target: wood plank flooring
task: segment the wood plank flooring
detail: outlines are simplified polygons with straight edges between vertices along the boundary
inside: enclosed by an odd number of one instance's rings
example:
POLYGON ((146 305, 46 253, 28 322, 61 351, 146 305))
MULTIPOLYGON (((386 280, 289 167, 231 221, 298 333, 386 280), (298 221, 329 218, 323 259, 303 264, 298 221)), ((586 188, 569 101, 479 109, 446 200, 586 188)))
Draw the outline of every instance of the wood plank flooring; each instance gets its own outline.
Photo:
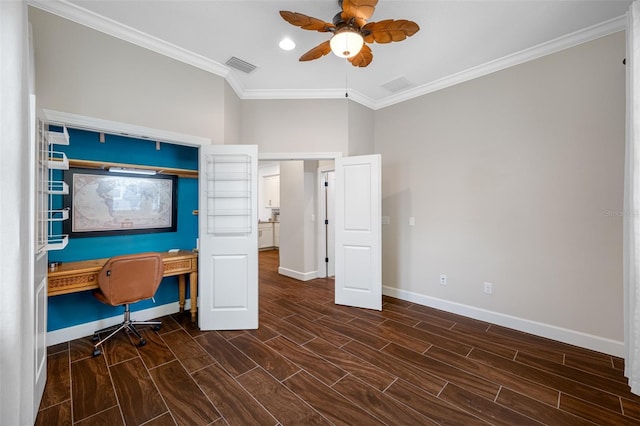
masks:
POLYGON ((106 344, 102 356, 92 357, 92 343, 89 337, 50 347, 48 354, 48 379, 36 424, 40 425, 281 425, 435 425, 594 425, 640 425, 640 397, 631 394, 623 376, 623 363, 621 359, 385 296, 382 312, 337 306, 333 302, 333 280, 319 279, 304 283, 277 274, 278 251, 260 252, 260 329, 248 331, 202 332, 190 322, 189 313, 167 316, 159 333, 143 329, 148 344, 140 349, 132 345, 124 333, 106 344))

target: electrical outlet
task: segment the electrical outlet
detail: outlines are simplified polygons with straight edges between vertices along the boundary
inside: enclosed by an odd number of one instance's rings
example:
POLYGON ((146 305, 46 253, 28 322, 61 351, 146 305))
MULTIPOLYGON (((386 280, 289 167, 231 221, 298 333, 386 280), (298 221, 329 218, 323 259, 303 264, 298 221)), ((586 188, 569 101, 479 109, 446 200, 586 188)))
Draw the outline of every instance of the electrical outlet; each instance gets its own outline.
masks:
POLYGON ((484 293, 487 294, 492 294, 492 288, 493 284, 489 282, 484 282, 484 293))
POLYGON ((447 285, 447 275, 443 274, 441 274, 440 277, 440 284, 443 285, 447 285))

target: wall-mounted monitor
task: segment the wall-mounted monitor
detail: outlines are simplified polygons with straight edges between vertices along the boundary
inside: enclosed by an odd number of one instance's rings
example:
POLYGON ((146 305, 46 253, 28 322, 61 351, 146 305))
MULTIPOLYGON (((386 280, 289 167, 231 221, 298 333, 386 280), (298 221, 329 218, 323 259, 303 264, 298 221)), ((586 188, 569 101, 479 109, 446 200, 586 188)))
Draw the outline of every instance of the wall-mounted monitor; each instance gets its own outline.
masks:
POLYGON ((86 237, 163 232, 175 232, 177 228, 177 177, 172 175, 144 175, 129 173, 113 173, 106 170, 71 168, 64 172, 64 180, 69 186, 69 194, 63 197, 64 208, 70 208, 69 219, 63 222, 63 232, 71 237, 86 237))

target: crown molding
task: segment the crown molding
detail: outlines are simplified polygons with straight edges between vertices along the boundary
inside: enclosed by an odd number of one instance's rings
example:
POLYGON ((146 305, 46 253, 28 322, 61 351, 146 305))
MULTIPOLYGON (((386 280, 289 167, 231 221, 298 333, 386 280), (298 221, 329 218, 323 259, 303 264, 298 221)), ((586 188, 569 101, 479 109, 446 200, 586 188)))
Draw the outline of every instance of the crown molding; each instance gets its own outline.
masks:
POLYGON ((228 74, 225 76, 227 82, 234 91, 238 97, 242 99, 242 95, 246 90, 243 85, 237 77, 236 75, 237 71, 230 69, 228 74))
POLYGON ((606 21, 532 47, 501 58, 439 79, 431 82, 388 97, 376 102, 373 108, 375 110, 393 105, 477 78, 558 52, 617 32, 626 30, 627 20, 626 14, 606 21))
POLYGON ((241 97, 243 99, 314 99, 334 99, 344 97, 345 93, 344 89, 307 89, 303 90, 293 89, 258 89, 254 90, 245 90, 241 97))
POLYGON ((345 88, 337 88, 335 89, 319 89, 299 90, 295 89, 253 90, 245 90, 242 94, 241 99, 246 100, 288 99, 338 99, 347 97, 351 100, 373 109, 376 101, 352 89, 348 89, 345 93, 345 88))
POLYGON ((64 0, 26 0, 29 5, 104 33, 190 65, 222 77, 227 77, 230 71, 228 67, 205 57, 135 29, 64 0))
MULTIPOLYGON (((337 99, 345 97, 344 89, 295 90, 291 89, 277 90, 251 90, 244 88, 229 67, 115 21, 63 0, 26 0, 30 5, 72 21, 206 71, 225 78, 240 99, 255 100, 280 99, 337 99)), ((376 110, 390 106, 480 77, 548 55, 617 32, 626 30, 627 20, 625 15, 617 17, 538 45, 433 81, 381 99, 375 100, 353 90, 349 90, 349 99, 371 109, 376 110)))

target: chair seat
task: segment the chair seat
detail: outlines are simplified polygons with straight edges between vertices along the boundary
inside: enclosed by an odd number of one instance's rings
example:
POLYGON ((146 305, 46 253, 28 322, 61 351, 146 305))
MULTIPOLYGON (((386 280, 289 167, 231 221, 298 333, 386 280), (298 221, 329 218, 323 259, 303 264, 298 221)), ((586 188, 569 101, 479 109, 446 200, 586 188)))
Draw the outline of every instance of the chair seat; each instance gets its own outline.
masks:
POLYGON ((100 345, 121 330, 127 331, 136 335, 140 340, 138 346, 143 346, 146 342, 135 328, 134 324, 145 325, 152 325, 158 330, 160 323, 152 321, 131 321, 130 316, 130 304, 153 297, 163 277, 164 271, 164 265, 160 253, 143 253, 131 255, 115 256, 108 260, 98 275, 98 282, 99 288, 93 292, 94 297, 102 303, 113 306, 125 306, 123 323, 117 326, 94 332, 94 338, 97 342, 94 346, 94 357, 100 354, 100 345), (98 334, 107 331, 111 333, 100 342, 98 334))

